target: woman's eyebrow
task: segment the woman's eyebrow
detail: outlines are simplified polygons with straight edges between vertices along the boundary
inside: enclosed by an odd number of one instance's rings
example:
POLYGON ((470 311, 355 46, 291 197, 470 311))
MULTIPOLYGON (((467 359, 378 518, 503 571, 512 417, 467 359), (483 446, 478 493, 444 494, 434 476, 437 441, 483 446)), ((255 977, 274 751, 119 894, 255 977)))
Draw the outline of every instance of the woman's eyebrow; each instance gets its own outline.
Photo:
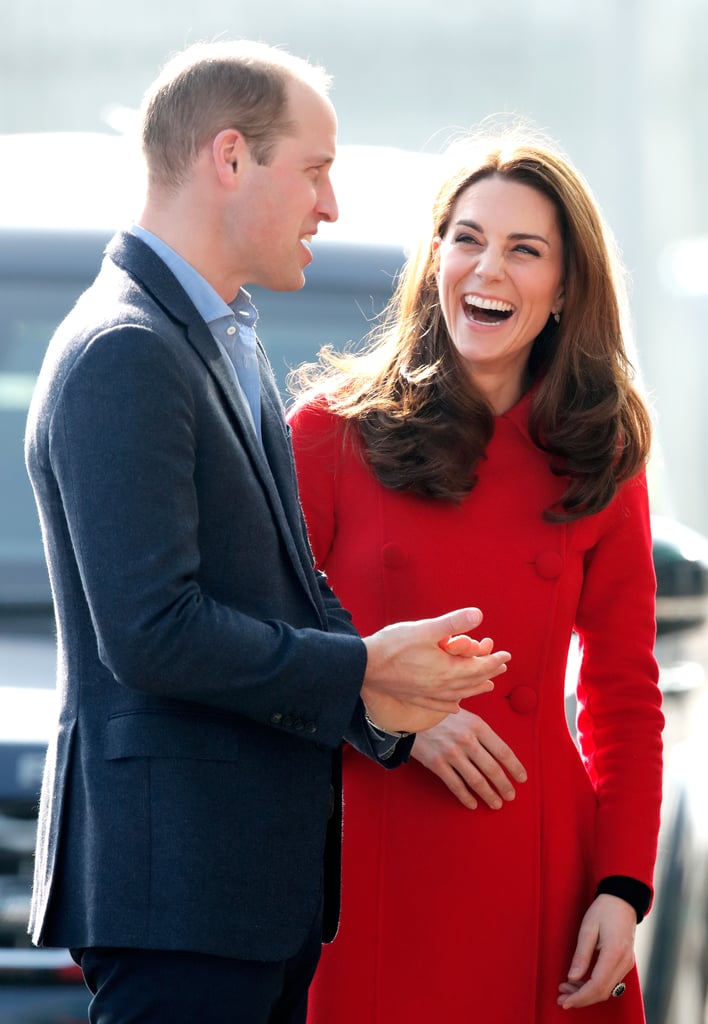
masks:
POLYGON ((550 245, 549 241, 542 235, 531 233, 513 233, 508 236, 509 240, 526 240, 531 239, 540 241, 547 245, 550 245))

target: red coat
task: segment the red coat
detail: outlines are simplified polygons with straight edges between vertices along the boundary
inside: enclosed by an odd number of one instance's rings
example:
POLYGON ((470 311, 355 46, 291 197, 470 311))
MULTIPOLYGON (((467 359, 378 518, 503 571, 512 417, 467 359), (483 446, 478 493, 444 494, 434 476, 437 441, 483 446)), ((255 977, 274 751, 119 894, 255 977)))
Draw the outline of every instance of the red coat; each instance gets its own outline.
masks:
MULTIPOLYGON (((513 654, 508 671, 496 680, 494 691, 467 702, 510 744, 530 775, 502 810, 464 808, 437 777, 415 761, 387 773, 349 748, 345 750, 343 905, 339 936, 325 951, 312 991, 309 1024, 544 1024, 569 1018, 556 1004, 559 983, 566 978, 581 919, 602 877, 626 874, 651 886, 659 823, 662 713, 653 648, 655 587, 645 475, 631 481, 605 511, 570 525, 551 524, 541 516, 565 488, 527 435, 528 396, 498 419, 476 486, 460 507, 387 490, 374 479, 359 451, 342 446, 341 423, 325 411, 304 407, 291 416, 302 501, 316 559, 364 636, 393 621, 432 616, 466 605, 479 605, 485 616, 479 633, 513 654), (566 726, 563 683, 572 629, 583 639, 584 655, 579 691, 581 756, 566 726)), ((630 973, 625 996, 570 1013, 584 1023, 644 1021, 636 973, 630 973)))

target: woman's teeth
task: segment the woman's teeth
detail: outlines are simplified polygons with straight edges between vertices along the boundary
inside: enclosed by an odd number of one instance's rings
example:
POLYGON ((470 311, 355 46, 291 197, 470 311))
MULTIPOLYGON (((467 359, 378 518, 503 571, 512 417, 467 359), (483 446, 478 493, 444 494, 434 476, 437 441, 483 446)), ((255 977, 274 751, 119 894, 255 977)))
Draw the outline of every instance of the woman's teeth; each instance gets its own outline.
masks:
POLYGON ((514 313, 514 307, 509 303, 500 300, 466 295, 463 299, 466 315, 475 322, 486 324, 497 324, 506 320, 514 313))

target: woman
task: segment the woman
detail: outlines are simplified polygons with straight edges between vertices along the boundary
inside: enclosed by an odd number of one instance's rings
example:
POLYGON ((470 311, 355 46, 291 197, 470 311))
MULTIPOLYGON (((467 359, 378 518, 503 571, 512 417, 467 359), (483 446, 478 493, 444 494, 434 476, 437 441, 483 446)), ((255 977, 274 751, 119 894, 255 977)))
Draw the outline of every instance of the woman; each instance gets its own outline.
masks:
POLYGON ((386 317, 365 355, 325 358, 291 416, 302 499, 316 560, 365 634, 397 619, 434 615, 445 608, 474 602, 484 610, 484 628, 513 658, 493 689, 415 740, 412 761, 394 773, 383 773, 348 748, 346 752, 343 902, 340 935, 324 954, 311 996, 310 1024, 459 1024, 548 1024, 574 1008, 582 1021, 639 1024, 644 1018, 633 954, 635 926, 650 906, 660 807, 662 714, 653 649, 655 592, 645 472, 650 440, 649 415, 634 385, 623 339, 620 280, 609 237, 588 187, 566 159, 546 144, 508 140, 464 157, 442 186, 433 207, 430 230, 406 266, 386 317), (578 632, 583 656, 577 689, 579 752, 567 728, 563 691, 572 630, 578 632))

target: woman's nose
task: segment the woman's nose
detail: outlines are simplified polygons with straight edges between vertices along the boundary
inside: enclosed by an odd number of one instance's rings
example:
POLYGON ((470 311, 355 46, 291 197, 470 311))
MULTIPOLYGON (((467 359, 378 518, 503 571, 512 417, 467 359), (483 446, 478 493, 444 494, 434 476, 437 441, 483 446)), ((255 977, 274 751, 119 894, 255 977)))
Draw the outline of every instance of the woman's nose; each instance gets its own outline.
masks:
POLYGON ((503 253, 497 250, 490 248, 485 248, 479 255, 476 267, 476 271, 479 276, 485 278, 498 278, 504 275, 504 260, 503 253))

